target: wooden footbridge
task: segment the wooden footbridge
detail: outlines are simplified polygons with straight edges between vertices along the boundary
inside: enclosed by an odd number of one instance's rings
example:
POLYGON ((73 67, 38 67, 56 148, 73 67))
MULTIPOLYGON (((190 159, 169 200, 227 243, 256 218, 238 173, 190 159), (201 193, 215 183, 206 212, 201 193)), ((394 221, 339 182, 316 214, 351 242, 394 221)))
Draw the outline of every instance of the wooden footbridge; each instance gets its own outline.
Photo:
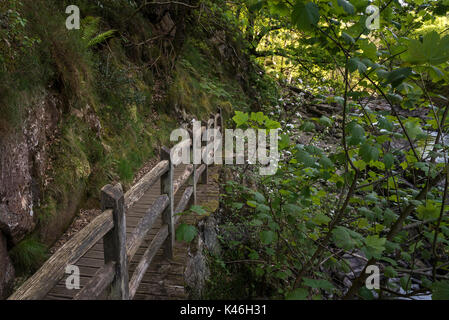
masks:
MULTIPOLYGON (((188 148, 192 151, 195 140, 194 133, 190 130, 190 139, 181 142, 171 149, 161 148, 161 161, 133 187, 125 195, 120 184, 105 186, 101 191, 101 204, 103 212, 67 242, 32 276, 8 299, 13 300, 28 300, 59 299, 91 300, 100 299, 127 300, 136 299, 153 300, 184 299, 188 298, 184 282, 184 271, 188 258, 189 245, 175 241, 175 226, 181 221, 192 223, 198 218, 192 216, 180 216, 190 205, 196 203, 200 204, 219 199, 218 181, 209 178, 217 174, 217 167, 209 168, 206 164, 198 165, 175 165, 172 161, 173 155, 180 152, 182 148, 188 148), (80 271, 80 289, 68 289, 66 285, 68 267, 74 267, 80 271)), ((222 131, 223 120, 221 111, 209 119, 201 129, 201 134, 212 128, 222 131)), ((213 156, 218 136, 208 136, 207 141, 201 143, 202 155, 213 156)))

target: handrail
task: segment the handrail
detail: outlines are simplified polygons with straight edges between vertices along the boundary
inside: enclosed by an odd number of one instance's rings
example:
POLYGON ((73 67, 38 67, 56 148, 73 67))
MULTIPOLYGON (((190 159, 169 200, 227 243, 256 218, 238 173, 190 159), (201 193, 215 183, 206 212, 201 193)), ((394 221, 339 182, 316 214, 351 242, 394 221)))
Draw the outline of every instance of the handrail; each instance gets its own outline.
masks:
POLYGON ((150 188, 157 182, 162 175, 168 171, 169 167, 169 161, 165 160, 160 162, 148 173, 134 186, 125 194, 125 208, 128 209, 134 205, 148 190, 150 188))
POLYGON ((106 264, 96 272, 96 274, 92 277, 87 285, 80 291, 78 293, 74 298, 74 300, 93 300, 97 299, 99 292, 103 292, 110 286, 114 279, 115 273, 116 263, 113 261, 107 264, 106 264))
MULTIPOLYGON (((8 300, 38 300, 43 298, 62 278, 68 265, 73 265, 103 237, 105 264, 75 296, 76 300, 96 299, 109 288, 108 299, 132 299, 136 293, 142 279, 158 250, 164 245, 165 256, 172 257, 174 242, 174 228, 179 220, 179 215, 192 203, 196 204, 196 183, 208 184, 208 165, 187 165, 185 171, 175 180, 173 176, 175 167, 171 161, 171 152, 177 152, 186 147, 193 148, 193 134, 190 129, 190 139, 180 142, 171 149, 163 147, 161 153, 161 161, 124 195, 120 184, 115 186, 109 185, 104 187, 101 193, 102 213, 53 254, 48 261, 11 296, 8 300), (161 196, 149 207, 128 239, 126 239, 126 225, 125 212, 141 199, 142 197, 160 178, 161 182, 161 196), (161 215, 163 219, 163 223, 159 231, 145 252, 130 280, 128 278, 128 266, 142 244, 145 237, 161 215), (179 202, 175 207, 174 196, 188 181, 190 185, 185 190, 179 202)), ((223 118, 221 109, 218 114, 212 116, 201 129, 201 136, 207 129, 215 128, 220 131, 223 127, 223 118)), ((216 152, 215 148, 209 148, 215 141, 206 142, 202 141, 202 157, 208 152, 210 157, 216 152)))
POLYGON ((91 223, 76 234, 65 244, 31 277, 8 299, 13 300, 38 300, 44 298, 47 293, 56 285, 63 276, 67 265, 74 264, 80 258, 104 236, 108 232, 113 228, 113 223, 112 210, 107 210, 97 217, 91 223))
POLYGON ((128 261, 130 262, 136 253, 138 249, 144 240, 147 233, 152 227, 156 221, 169 204, 169 200, 168 196, 164 194, 160 196, 148 210, 144 216, 139 222, 138 226, 134 230, 127 242, 127 251, 128 261))

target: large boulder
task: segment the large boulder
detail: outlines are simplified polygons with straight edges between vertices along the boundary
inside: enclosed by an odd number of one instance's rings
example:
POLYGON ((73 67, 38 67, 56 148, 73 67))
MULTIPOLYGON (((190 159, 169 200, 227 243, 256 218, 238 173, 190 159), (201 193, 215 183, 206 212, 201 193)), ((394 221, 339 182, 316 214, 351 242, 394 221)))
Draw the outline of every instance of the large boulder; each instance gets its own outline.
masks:
POLYGON ((39 204, 41 188, 45 184, 49 144, 54 138, 55 130, 60 116, 57 107, 58 102, 55 97, 44 93, 29 104, 26 120, 22 124, 22 130, 13 129, 2 133, 0 137, 0 230, 13 246, 22 240, 28 233, 34 229, 34 214, 33 207, 39 204))
POLYGON ((33 229, 33 197, 31 187, 31 183, 32 179, 30 170, 29 155, 29 148, 22 136, 15 134, 3 139, 0 148, 0 224, 0 229, 12 242, 16 244, 29 232, 33 229))
POLYGON ((10 295, 13 288, 14 280, 14 269, 8 254, 6 237, 0 232, 0 300, 7 298, 10 295))

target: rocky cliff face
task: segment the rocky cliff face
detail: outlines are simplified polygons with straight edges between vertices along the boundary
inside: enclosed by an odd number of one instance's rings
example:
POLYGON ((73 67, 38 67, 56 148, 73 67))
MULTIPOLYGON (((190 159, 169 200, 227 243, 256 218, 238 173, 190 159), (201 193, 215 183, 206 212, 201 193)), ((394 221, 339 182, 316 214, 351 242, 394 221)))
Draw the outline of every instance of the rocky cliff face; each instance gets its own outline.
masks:
POLYGON ((14 276, 14 269, 10 259, 9 260, 7 249, 7 244, 6 239, 0 231, 0 299, 6 298, 11 292, 13 286, 14 276))
POLYGON ((58 101, 55 97, 47 93, 43 93, 33 101, 27 109, 28 113, 21 130, 12 131, 0 138, 0 298, 4 297, 10 287, 10 282, 14 275, 14 272, 6 249, 18 244, 35 226, 35 217, 33 208, 39 204, 39 197, 42 189, 46 182, 46 173, 48 162, 48 149, 49 143, 54 137, 60 115, 57 108, 58 101))
POLYGON ((17 244, 29 232, 34 228, 34 215, 33 208, 39 201, 40 190, 45 183, 45 175, 47 167, 49 141, 53 140, 59 117, 59 113, 56 107, 57 103, 56 98, 50 95, 44 94, 35 100, 28 109, 28 114, 22 130, 8 135, 0 140, 0 229, 12 244, 17 244))

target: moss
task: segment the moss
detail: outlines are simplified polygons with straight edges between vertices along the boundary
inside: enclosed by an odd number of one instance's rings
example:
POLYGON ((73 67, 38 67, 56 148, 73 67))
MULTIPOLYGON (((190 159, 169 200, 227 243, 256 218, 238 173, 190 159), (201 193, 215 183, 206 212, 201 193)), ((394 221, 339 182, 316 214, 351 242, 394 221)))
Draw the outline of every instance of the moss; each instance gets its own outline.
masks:
POLYGON ((220 58, 214 56, 214 53, 206 42, 189 38, 184 48, 178 63, 177 62, 174 82, 170 89, 169 96, 170 105, 174 105, 183 108, 188 112, 195 114, 197 117, 202 118, 216 111, 217 107, 221 107, 230 113, 233 105, 246 110, 249 105, 248 98, 243 89, 236 81, 234 74, 230 74, 225 65, 220 62, 220 58))
POLYGON ((16 269, 17 274, 22 276, 30 274, 36 271, 40 266, 47 258, 47 247, 42 243, 38 240, 36 236, 31 236, 22 241, 11 250, 9 254, 13 262, 16 269))
POLYGON ((219 202, 216 200, 211 200, 202 204, 202 205, 209 215, 214 213, 218 210, 219 206, 219 202))
POLYGON ((40 206, 36 208, 36 215, 38 219, 39 224, 44 224, 50 220, 56 215, 58 207, 56 200, 50 196, 47 196, 42 202, 40 206))

